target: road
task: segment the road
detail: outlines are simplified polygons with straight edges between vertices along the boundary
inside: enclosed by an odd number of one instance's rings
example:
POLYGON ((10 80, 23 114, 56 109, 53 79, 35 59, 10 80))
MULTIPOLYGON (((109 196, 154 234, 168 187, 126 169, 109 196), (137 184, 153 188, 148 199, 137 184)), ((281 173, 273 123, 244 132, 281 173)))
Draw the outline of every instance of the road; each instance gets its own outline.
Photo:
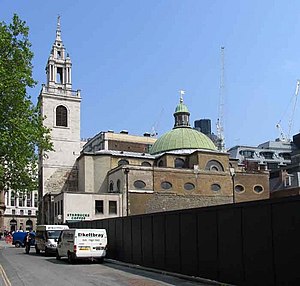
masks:
POLYGON ((0 285, 9 286, 25 286, 23 285, 38 286, 42 285, 49 286, 74 286, 91 285, 112 286, 116 285, 133 286, 147 286, 170 285, 195 286, 196 285, 209 285, 206 283, 202 283, 179 278, 172 276, 134 268, 106 261, 102 264, 98 264, 94 262, 78 262, 73 265, 68 264, 65 259, 58 261, 54 257, 45 257, 43 254, 37 255, 32 247, 30 254, 25 254, 24 248, 17 248, 2 243, 0 246, 0 285))

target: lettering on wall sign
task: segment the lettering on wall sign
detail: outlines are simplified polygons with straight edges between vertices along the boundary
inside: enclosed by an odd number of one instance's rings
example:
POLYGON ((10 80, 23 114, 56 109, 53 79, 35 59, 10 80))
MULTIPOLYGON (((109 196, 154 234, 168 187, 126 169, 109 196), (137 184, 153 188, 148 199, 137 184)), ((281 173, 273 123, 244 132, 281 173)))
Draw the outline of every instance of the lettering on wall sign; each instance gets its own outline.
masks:
POLYGON ((84 220, 88 219, 90 215, 86 213, 67 213, 67 220, 84 220))

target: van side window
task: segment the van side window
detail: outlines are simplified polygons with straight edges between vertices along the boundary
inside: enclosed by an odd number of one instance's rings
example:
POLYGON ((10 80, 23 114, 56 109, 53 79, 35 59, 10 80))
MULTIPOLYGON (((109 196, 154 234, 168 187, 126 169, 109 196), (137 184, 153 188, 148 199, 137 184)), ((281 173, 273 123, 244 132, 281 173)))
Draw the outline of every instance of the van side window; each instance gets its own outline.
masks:
POLYGON ((43 231, 37 231, 36 234, 36 238, 38 238, 43 239, 44 237, 43 231))
POLYGON ((63 237, 64 232, 61 232, 59 236, 58 241, 59 243, 62 239, 62 235, 63 237))
POLYGON ((63 239, 66 240, 72 240, 73 238, 73 233, 68 232, 64 232, 66 233, 63 233, 63 239))

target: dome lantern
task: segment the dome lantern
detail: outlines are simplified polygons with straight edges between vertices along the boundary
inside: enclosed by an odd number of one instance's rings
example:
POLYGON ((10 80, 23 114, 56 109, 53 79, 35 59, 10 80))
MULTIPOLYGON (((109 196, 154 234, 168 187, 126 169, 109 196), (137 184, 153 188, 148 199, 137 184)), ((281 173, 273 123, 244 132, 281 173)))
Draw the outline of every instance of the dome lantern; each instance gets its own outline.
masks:
POLYGON ((175 121, 174 128, 185 127, 191 128, 190 127, 189 119, 190 113, 187 107, 183 102, 183 96, 185 93, 184 89, 179 91, 180 95, 180 102, 177 106, 175 110, 174 115, 175 121))

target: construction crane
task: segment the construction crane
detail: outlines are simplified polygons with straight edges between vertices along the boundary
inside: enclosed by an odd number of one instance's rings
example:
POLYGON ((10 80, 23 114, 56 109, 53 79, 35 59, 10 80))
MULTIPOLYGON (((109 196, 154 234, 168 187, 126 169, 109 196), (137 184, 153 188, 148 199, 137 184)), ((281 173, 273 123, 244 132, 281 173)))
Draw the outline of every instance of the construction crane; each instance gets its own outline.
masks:
POLYGON ((291 140, 291 134, 294 121, 294 117, 296 108, 299 91, 300 85, 300 80, 297 80, 296 85, 296 89, 294 94, 291 99, 290 103, 292 103, 292 107, 291 114, 290 118, 288 122, 288 130, 287 135, 284 131, 281 125, 281 119, 276 125, 276 127, 279 131, 279 140, 285 142, 290 142, 291 140))
POLYGON ((217 147, 219 151, 224 152, 226 151, 225 148, 224 127, 223 123, 224 109, 224 82, 225 64, 224 57, 225 47, 221 47, 221 67, 220 86, 219 104, 218 111, 218 117, 216 125, 217 135, 217 147))

